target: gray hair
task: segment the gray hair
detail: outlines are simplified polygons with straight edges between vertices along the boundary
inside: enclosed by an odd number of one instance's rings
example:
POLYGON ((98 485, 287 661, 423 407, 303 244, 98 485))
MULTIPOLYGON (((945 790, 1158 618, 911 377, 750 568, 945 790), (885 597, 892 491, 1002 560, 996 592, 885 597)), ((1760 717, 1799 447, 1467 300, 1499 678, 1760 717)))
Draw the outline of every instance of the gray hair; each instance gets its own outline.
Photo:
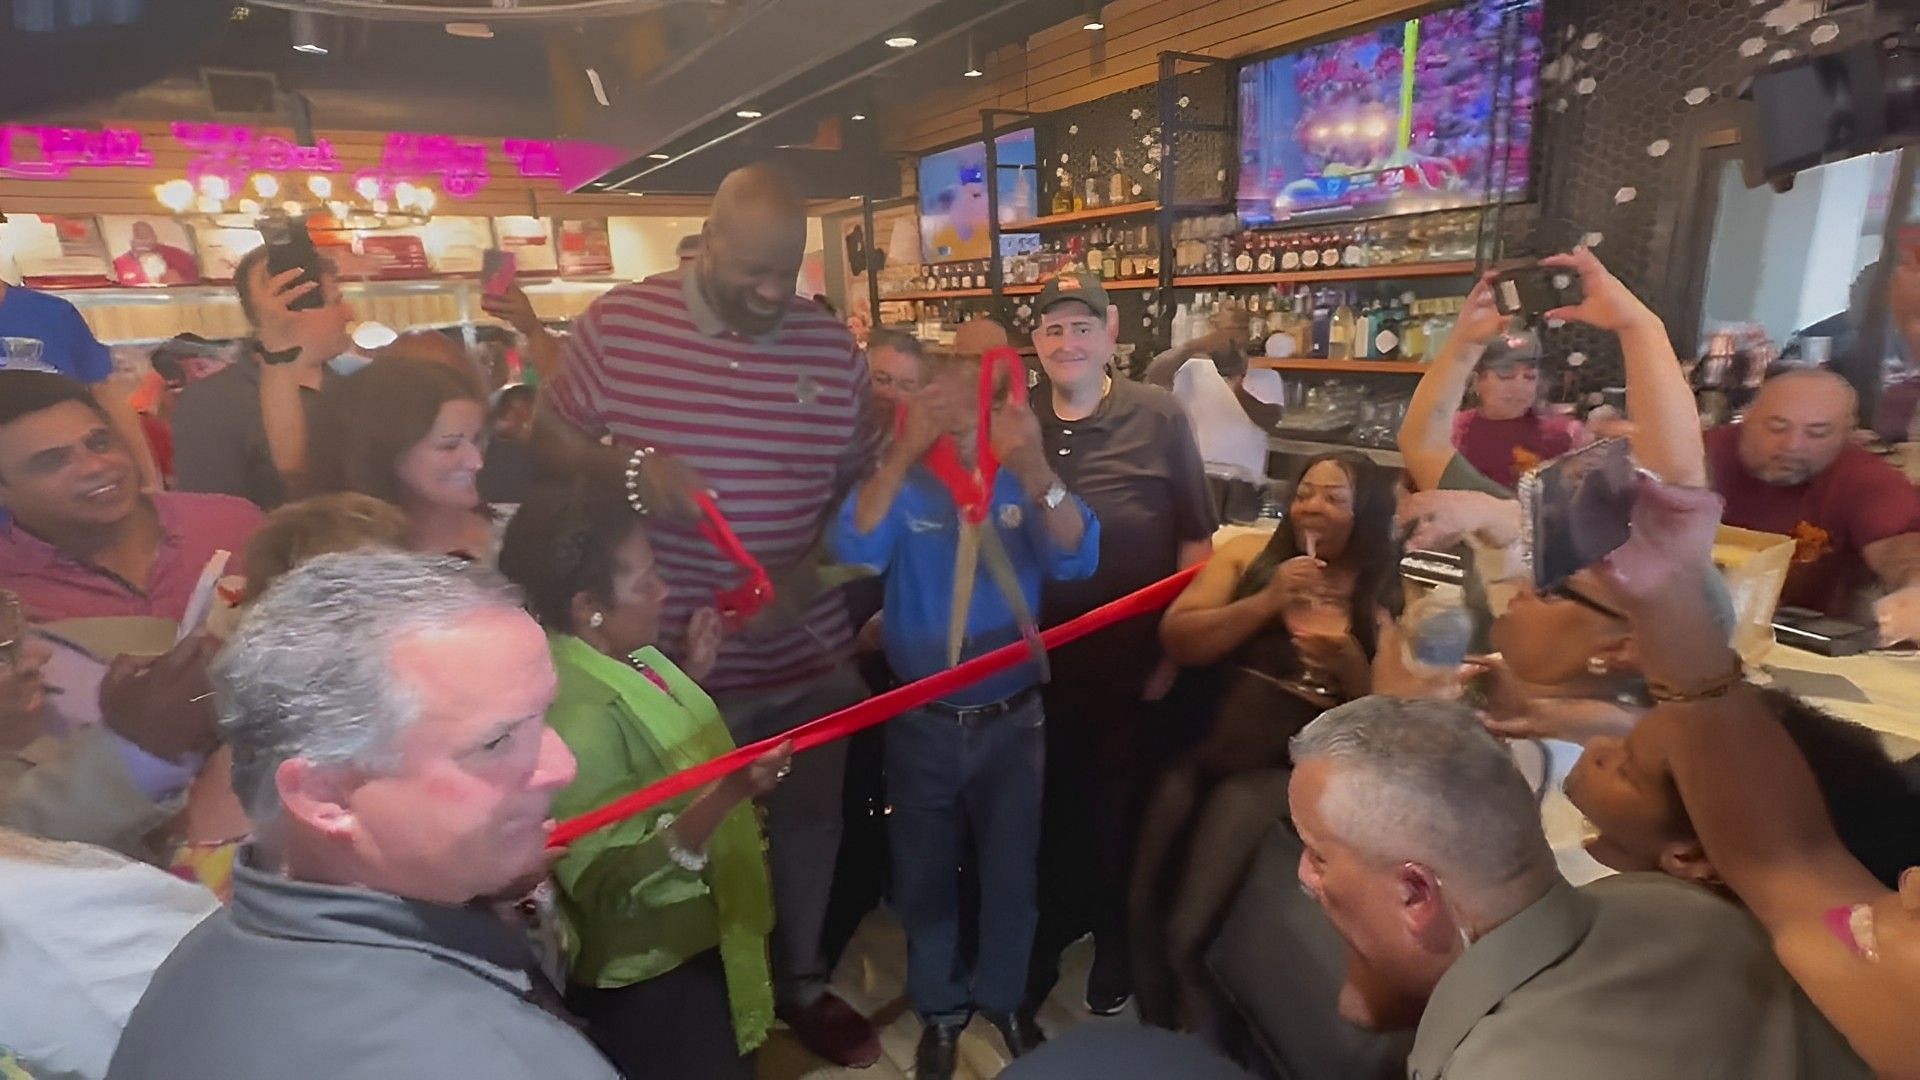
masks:
POLYGON ((365 551, 320 555, 286 574, 249 607, 237 630, 213 664, 210 672, 223 739, 233 752, 233 788, 256 825, 273 820, 280 806, 275 777, 281 762, 296 758, 327 765, 351 764, 378 770, 390 766, 394 742, 418 717, 419 703, 410 689, 390 675, 393 642, 412 631, 456 624, 463 618, 489 610, 521 610, 518 594, 497 574, 453 558, 393 552, 365 551))
POLYGON ((1467 706, 1454 702, 1371 696, 1329 710, 1292 737, 1290 748, 1295 765, 1320 757, 1336 765, 1317 809, 1329 829, 1365 856, 1382 861, 1414 861, 1428 866, 1448 881, 1475 893, 1496 889, 1554 865, 1534 795, 1507 751, 1467 706))

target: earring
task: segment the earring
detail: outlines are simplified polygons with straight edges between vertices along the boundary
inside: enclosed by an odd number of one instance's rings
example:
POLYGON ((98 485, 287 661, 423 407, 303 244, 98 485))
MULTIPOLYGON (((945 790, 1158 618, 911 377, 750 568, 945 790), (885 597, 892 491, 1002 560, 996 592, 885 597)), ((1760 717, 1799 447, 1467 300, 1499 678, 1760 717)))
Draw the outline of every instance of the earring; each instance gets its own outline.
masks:
POLYGON ((602 612, 596 611, 591 614, 588 622, 590 627, 596 629, 601 628, 606 618, 602 612))
POLYGON ((1589 674, 1595 676, 1603 676, 1608 674, 1610 670, 1608 663, 1604 658, 1596 655, 1589 657, 1586 663, 1586 669, 1589 674))

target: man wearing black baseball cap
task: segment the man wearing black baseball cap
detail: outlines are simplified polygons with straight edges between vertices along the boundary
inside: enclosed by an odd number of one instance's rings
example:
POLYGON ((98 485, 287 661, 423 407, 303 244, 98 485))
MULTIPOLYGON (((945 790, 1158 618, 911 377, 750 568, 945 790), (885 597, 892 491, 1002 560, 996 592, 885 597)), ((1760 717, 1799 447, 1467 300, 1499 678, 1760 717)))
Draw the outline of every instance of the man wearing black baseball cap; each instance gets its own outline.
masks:
MULTIPOLYGON (((1166 390, 1109 375, 1117 338, 1118 317, 1097 277, 1069 272, 1047 283, 1038 299, 1033 343, 1049 381, 1032 399, 1050 464, 1102 521, 1100 563, 1091 578, 1043 585, 1041 623, 1051 626, 1159 580, 1208 555, 1214 523, 1199 452, 1184 411, 1166 390)), ((1097 949, 1086 989, 1086 1005, 1098 1015, 1120 1012, 1130 995, 1125 902, 1140 812, 1155 777, 1151 764, 1175 756, 1146 743, 1151 704, 1168 693, 1176 668, 1161 658, 1155 616, 1117 625, 1051 653, 1053 678, 1043 689, 1048 722, 1048 771, 1042 829, 1040 908, 1026 1007, 1035 1011, 1056 984, 1061 951, 1090 930, 1097 949), (1128 659, 1122 672, 1113 662, 1116 655, 1128 659)))

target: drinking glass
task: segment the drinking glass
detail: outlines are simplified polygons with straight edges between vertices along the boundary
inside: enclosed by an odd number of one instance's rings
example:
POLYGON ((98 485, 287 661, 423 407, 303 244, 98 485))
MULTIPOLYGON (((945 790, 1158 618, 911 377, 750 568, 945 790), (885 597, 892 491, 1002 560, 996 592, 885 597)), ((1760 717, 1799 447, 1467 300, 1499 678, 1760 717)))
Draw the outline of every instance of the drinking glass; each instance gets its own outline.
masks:
POLYGON ((42 359, 44 348, 43 341, 34 338, 6 336, 0 338, 0 369, 56 372, 55 368, 42 359))
MULTIPOLYGON (((1289 602, 1282 615, 1290 633, 1297 638, 1305 636, 1344 637, 1350 632, 1351 624, 1347 600, 1331 587, 1324 585, 1304 591, 1289 602)), ((1289 688, 1311 697, 1334 698, 1339 692, 1339 683, 1333 672, 1310 662, 1302 654, 1300 675, 1287 681, 1289 688)))

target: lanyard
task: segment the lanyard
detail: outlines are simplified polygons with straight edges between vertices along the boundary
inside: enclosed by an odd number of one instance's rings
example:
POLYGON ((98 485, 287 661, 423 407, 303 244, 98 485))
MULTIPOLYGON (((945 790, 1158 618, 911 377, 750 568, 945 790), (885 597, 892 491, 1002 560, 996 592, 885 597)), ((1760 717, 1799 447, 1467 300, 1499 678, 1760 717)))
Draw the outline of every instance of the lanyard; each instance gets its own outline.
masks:
POLYGON ((716 605, 728 629, 736 631, 774 600, 772 581, 761 563, 750 554, 730 527, 712 496, 706 492, 696 492, 693 497, 704 516, 699 526, 702 535, 743 571, 743 580, 733 588, 716 590, 714 596, 716 605))

